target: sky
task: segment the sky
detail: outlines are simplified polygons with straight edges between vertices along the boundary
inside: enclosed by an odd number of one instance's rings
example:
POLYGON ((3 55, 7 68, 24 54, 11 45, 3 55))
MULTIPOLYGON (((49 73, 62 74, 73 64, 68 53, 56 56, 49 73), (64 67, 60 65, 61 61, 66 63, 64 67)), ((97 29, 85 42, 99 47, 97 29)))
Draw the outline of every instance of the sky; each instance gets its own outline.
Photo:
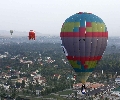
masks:
POLYGON ((43 34, 57 35, 59 36, 61 29, 62 25, 67 18, 76 13, 81 12, 89 12, 94 14, 98 16, 104 21, 106 25, 108 30, 109 36, 120 36, 120 1, 118 0, 0 0, 0 30, 6 30, 8 31, 12 29, 12 30, 19 31, 24 31, 28 32, 32 29, 43 34))

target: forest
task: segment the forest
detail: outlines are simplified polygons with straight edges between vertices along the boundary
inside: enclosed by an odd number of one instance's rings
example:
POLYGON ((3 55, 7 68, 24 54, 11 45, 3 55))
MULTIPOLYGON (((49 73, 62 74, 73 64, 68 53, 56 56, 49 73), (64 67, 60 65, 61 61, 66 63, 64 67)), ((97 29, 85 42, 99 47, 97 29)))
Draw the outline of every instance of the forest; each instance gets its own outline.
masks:
MULTIPOLYGON (((13 43, 11 44, 4 44, 0 45, 0 53, 1 55, 7 52, 9 53, 8 57, 1 59, 0 60, 0 67, 4 69, 5 66, 10 66, 18 70, 22 67, 23 67, 23 70, 26 70, 24 66, 26 66, 24 63, 24 65, 19 62, 19 59, 26 56, 28 61, 29 60, 30 60, 34 61, 34 63, 34 64, 30 66, 35 66, 30 68, 33 68, 30 70, 36 70, 37 67, 40 67, 40 65, 36 62, 40 57, 39 58, 39 54, 43 55, 41 56, 44 61, 45 57, 51 57, 51 59, 55 59, 55 62, 51 64, 46 64, 44 65, 49 67, 46 68, 50 67, 53 67, 53 65, 58 65, 58 68, 59 70, 68 68, 71 69, 71 66, 70 66, 68 61, 67 64, 64 64, 62 60, 63 59, 67 60, 60 45, 60 43, 22 43, 16 44, 18 43, 13 43), (15 56, 18 55, 20 56, 17 59, 13 60, 10 59, 15 56), (36 59, 36 61, 35 62, 34 60, 36 59)), ((95 69, 95 71, 99 71, 104 70, 106 72, 108 71, 114 73, 117 71, 119 74, 120 70, 120 57, 119 48, 117 51, 116 47, 108 45, 104 54, 102 58, 98 63, 95 69)), ((46 67, 44 67, 44 71, 45 69, 46 67)))

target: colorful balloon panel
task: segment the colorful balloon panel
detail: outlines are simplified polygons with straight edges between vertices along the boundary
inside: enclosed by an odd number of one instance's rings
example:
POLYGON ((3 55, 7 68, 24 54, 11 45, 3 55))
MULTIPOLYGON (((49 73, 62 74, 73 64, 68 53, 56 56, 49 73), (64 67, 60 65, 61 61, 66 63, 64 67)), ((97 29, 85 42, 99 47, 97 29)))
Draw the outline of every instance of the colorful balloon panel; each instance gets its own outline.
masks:
POLYGON ((108 33, 106 26, 102 19, 97 16, 93 14, 89 13, 80 12, 80 13, 75 14, 66 19, 62 26, 60 35, 62 42, 62 46, 64 46, 64 51, 66 51, 66 56, 71 65, 75 71, 76 72, 92 72, 95 68, 97 63, 101 58, 105 50, 107 45, 108 33))

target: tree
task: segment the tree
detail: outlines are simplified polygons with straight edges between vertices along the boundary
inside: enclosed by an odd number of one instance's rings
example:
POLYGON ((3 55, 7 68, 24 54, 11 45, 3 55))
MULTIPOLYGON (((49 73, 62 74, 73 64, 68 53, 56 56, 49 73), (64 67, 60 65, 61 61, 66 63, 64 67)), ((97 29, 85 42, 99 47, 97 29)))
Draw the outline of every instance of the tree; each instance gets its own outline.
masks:
POLYGON ((17 82, 16 83, 16 87, 20 87, 21 83, 17 82))
POLYGON ((25 88, 25 81, 23 80, 22 79, 21 88, 25 88))
POLYGON ((29 94, 30 93, 28 89, 26 90, 26 94, 29 94))
POLYGON ((1 97, 4 98, 6 95, 6 93, 1 93, 1 97))
POLYGON ((15 99, 17 100, 21 100, 20 96, 19 96, 15 99))
POLYGON ((22 91, 23 95, 25 92, 24 88, 22 91))
POLYGON ((16 92, 13 92, 11 96, 13 98, 17 97, 16 96, 16 92))
POLYGON ((29 88, 32 92, 34 87, 33 84, 30 83, 29 86, 29 88))
POLYGON ((106 96, 105 100, 109 100, 106 96))

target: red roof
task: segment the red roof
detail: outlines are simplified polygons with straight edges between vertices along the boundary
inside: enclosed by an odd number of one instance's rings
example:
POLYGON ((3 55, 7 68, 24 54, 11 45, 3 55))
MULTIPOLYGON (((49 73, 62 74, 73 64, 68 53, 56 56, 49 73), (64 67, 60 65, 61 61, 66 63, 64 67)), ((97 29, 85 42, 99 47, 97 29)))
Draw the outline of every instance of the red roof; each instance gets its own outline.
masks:
POLYGON ((6 68, 10 68, 10 66, 6 66, 6 68))
POLYGON ((40 77, 40 80, 45 80, 45 77, 40 77))
POLYGON ((58 77, 60 75, 58 74, 54 74, 54 77, 58 77))
POLYGON ((40 78, 35 78, 33 79, 38 80, 40 78))
POLYGON ((24 77, 21 79, 26 80, 27 80, 27 77, 24 77))

